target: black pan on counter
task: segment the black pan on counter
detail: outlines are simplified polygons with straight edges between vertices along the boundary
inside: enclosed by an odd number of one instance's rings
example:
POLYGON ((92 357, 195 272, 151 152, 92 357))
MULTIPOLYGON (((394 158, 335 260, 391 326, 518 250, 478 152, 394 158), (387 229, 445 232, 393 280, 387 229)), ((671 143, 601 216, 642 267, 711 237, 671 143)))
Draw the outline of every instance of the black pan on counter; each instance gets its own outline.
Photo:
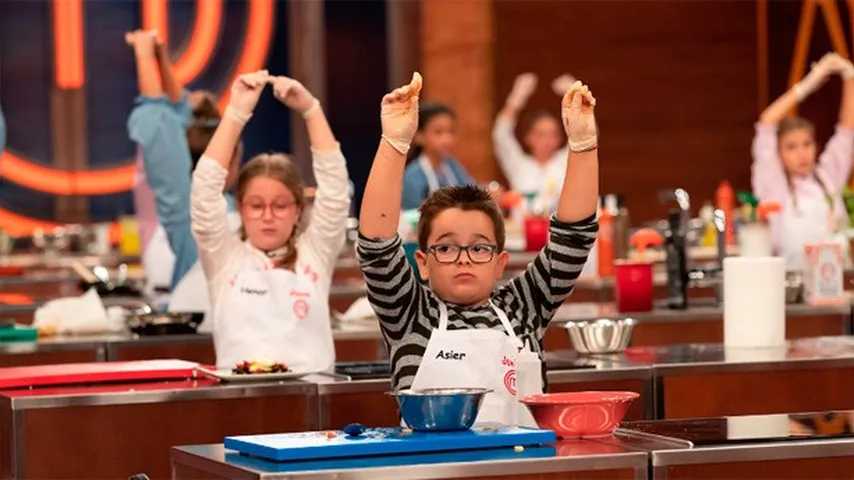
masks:
POLYGON ((128 284, 124 284, 116 285, 112 283, 107 283, 99 281, 95 282, 88 282, 80 279, 79 284, 79 288, 84 292, 88 291, 91 288, 95 288, 100 297, 112 297, 116 296, 121 297, 142 297, 142 292, 138 287, 128 284))
POLYGON ((156 313, 134 314, 129 316, 127 320, 128 328, 134 333, 142 336, 159 335, 193 334, 197 333, 198 326, 203 321, 204 313, 171 313, 156 313))
POLYGON ((336 374, 349 376, 352 380, 382 378, 387 378, 391 376, 391 370, 389 362, 337 362, 335 365, 335 372, 336 374))

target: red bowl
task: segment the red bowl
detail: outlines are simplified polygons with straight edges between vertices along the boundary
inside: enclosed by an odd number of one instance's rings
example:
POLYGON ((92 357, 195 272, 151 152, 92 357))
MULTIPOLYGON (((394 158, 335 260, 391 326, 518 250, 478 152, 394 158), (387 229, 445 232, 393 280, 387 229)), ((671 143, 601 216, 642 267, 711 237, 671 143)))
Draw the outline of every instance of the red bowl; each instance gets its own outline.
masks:
POLYGON ((633 400, 639 397, 639 393, 627 391, 586 391, 584 392, 567 392, 548 394, 538 394, 526 396, 522 400, 528 407, 540 428, 553 430, 560 438, 600 437, 612 434, 624 417, 633 400))

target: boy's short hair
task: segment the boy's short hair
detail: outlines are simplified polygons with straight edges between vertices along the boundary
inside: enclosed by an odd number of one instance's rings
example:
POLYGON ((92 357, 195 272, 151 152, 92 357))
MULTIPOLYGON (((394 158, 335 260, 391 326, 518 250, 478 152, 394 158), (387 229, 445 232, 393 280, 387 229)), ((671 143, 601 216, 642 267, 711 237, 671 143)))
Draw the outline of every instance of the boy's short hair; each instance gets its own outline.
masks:
POLYGON ((433 219, 445 210, 452 208, 458 208, 465 211, 477 210, 487 215, 493 223, 496 242, 499 251, 504 250, 505 238, 505 228, 502 215, 495 202, 487 191, 477 186, 472 185, 443 187, 432 193, 419 208, 420 216, 417 228, 419 249, 426 252, 428 239, 430 235, 433 219))

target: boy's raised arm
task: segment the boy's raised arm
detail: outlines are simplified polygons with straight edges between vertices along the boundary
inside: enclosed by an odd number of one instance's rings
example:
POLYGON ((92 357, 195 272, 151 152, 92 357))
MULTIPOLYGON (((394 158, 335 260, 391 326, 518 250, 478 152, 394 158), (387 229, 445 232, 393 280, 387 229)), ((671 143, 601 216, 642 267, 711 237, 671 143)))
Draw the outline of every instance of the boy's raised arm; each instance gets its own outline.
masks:
POLYGON ((595 99, 587 86, 577 80, 565 94, 562 101, 562 119, 569 141, 567 168, 556 214, 557 219, 562 222, 576 222, 586 219, 596 212, 598 197, 598 146, 597 129, 594 115, 595 99))
POLYGON ((386 239, 394 237, 397 231, 400 211, 406 155, 418 126, 418 104, 422 81, 420 74, 415 72, 410 83, 391 92, 383 97, 381 104, 382 137, 374 159, 363 197, 360 219, 360 231, 363 236, 373 239, 386 239))

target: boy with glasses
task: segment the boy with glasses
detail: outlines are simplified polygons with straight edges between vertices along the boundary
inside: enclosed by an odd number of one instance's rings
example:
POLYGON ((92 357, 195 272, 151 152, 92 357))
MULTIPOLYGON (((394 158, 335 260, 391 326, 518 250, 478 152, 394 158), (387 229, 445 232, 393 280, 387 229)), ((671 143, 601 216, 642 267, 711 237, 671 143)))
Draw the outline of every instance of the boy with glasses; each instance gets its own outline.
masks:
POLYGON ((410 84, 395 90, 383 98, 381 115, 383 134, 366 187, 361 211, 360 234, 357 252, 369 291, 369 298, 390 349, 393 388, 490 388, 476 422, 515 423, 518 405, 515 398, 515 361, 520 349, 529 348, 542 357, 542 338, 555 311, 571 292, 598 233, 595 215, 598 193, 597 135, 593 111, 595 100, 587 87, 576 81, 562 100, 563 122, 571 143, 559 206, 551 224, 550 241, 523 274, 498 287, 509 256, 504 250, 504 223, 499 211, 487 192, 474 186, 448 187, 436 191, 422 204, 418 229, 419 251, 415 253, 422 284, 407 264, 400 240, 396 235, 406 154, 417 126, 421 77, 416 72, 410 84))

